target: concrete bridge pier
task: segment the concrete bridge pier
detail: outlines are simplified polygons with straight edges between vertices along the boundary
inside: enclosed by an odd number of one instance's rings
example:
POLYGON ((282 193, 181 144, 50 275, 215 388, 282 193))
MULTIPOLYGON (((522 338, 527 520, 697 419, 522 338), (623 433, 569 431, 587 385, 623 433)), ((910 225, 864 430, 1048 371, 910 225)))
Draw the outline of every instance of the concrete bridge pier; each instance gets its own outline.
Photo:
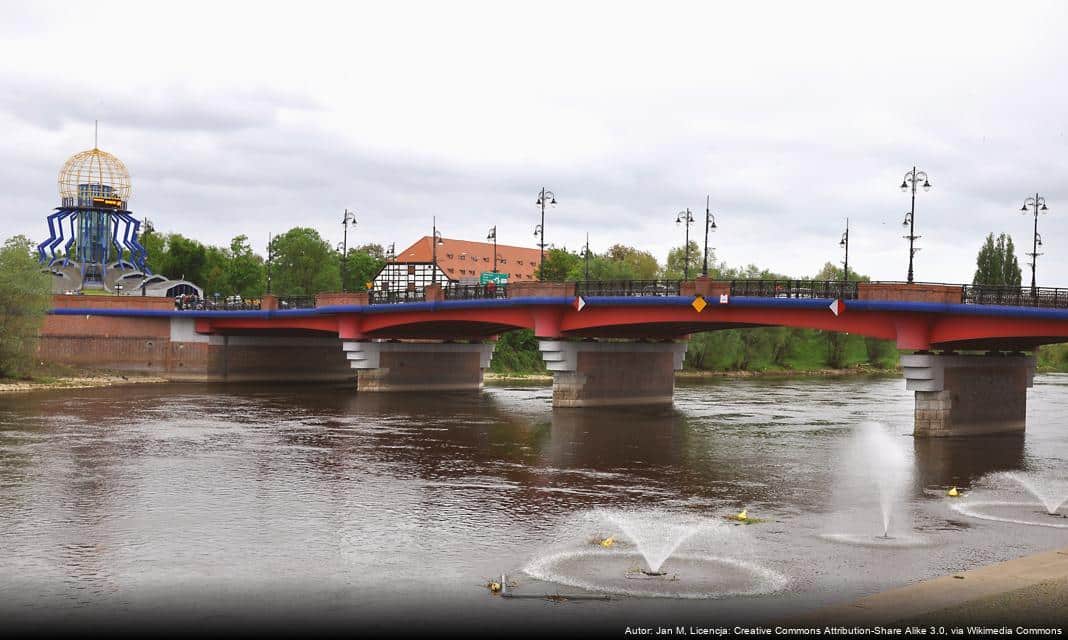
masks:
POLYGON ((483 370, 489 367, 494 347, 492 342, 459 343, 436 341, 343 341, 343 348, 352 368, 357 371, 357 390, 366 392, 479 390, 483 384, 483 370))
POLYGON ((915 392, 915 412, 914 435, 918 437, 936 437, 1018 433, 1025 431, 1027 388, 1032 387, 1036 364, 1035 356, 1017 353, 1009 354, 992 352, 986 355, 971 355, 920 353, 901 356, 901 363, 907 383, 906 388, 915 392))
POLYGON ((616 342, 540 340, 539 347, 548 369, 553 373, 553 407, 584 407, 671 404, 673 399, 674 371, 681 369, 687 346, 685 342, 616 342))

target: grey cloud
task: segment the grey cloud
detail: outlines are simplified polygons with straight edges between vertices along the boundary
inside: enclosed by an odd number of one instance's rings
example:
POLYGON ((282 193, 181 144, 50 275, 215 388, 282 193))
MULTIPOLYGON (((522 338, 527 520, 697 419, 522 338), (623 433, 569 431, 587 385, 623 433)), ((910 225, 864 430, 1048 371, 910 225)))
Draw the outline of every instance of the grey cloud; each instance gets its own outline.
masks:
POLYGON ((210 92, 179 84, 163 87, 141 88, 118 85, 110 86, 105 78, 98 84, 87 85, 8 74, 0 77, 0 109, 36 127, 55 130, 69 123, 81 124, 103 119, 110 127, 186 133, 199 131, 216 133, 276 125, 279 109, 315 110, 319 107, 310 99, 273 90, 210 92))

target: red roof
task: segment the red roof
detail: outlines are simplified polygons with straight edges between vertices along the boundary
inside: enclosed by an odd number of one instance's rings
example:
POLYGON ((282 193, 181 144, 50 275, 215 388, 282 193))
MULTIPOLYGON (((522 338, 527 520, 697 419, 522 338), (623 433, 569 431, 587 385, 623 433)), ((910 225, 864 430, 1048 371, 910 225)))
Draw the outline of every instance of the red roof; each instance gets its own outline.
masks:
MULTIPOLYGON (((458 240, 443 238, 437 249, 437 263, 450 279, 478 278, 482 272, 491 272, 493 268, 493 243, 458 240)), ((497 271, 508 274, 509 282, 537 280, 537 269, 540 258, 540 250, 536 248, 528 248, 497 244, 497 271)), ((424 236, 409 247, 396 255, 395 263, 419 262, 428 263, 433 260, 433 247, 430 236, 424 236)))

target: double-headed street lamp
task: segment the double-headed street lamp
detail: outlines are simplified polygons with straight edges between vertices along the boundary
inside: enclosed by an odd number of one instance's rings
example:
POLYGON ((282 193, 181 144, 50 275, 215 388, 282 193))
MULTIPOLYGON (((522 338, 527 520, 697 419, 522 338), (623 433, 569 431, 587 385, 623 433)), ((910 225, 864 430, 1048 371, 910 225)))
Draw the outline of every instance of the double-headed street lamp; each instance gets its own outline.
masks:
POLYGON ((915 235, 914 230, 915 203, 917 183, 921 181, 924 191, 929 191, 931 187, 927 174, 923 171, 918 171, 914 165, 911 171, 907 172, 900 187, 903 192, 908 191, 911 187, 911 209, 906 215, 903 225, 909 227, 909 235, 903 237, 909 240, 909 265, 907 279, 908 284, 914 283, 914 256, 917 250, 914 246, 914 241, 920 237, 915 235))
POLYGON ((706 219, 704 241, 704 252, 702 273, 703 277, 708 277, 708 233, 710 229, 714 231, 717 227, 714 215, 710 214, 710 196, 706 196, 706 219))
POLYGON ((341 258, 341 292, 345 293, 345 286, 347 271, 347 233, 349 224, 355 225, 357 221, 355 216, 355 212, 350 211, 346 208, 344 212, 342 224, 344 228, 341 258))
POLYGON ((677 224, 685 224, 684 276, 685 281, 689 279, 689 230, 691 225, 694 221, 691 211, 687 208, 685 211, 681 211, 677 214, 676 221, 677 224))
POLYGON ((1030 264, 1032 272, 1031 287, 1033 297, 1036 292, 1036 267, 1037 257, 1043 254, 1037 253, 1037 247, 1043 245, 1042 240, 1037 230, 1037 221, 1040 213, 1044 213, 1048 211, 1045 200, 1037 192, 1034 197, 1028 197, 1025 201, 1021 209, 1022 212, 1027 213, 1033 209, 1034 217, 1033 249, 1031 253, 1025 254, 1030 256, 1032 260, 1030 264))
POLYGON ((545 212, 546 205, 556 205, 555 193, 543 187, 535 204, 541 207, 541 223, 535 227, 534 236, 540 236, 539 246, 540 248, 540 257, 538 275, 538 279, 542 281, 542 275, 544 267, 544 255, 545 243, 544 234, 545 212))
POLYGON ((432 219, 433 228, 432 239, 432 284, 436 284, 436 278, 438 267, 436 258, 437 250, 437 246, 443 244, 443 239, 436 227, 436 215, 432 219))
POLYGON ((849 220, 847 217, 845 230, 840 241, 840 246, 844 248, 845 253, 844 264, 843 281, 848 281, 849 271, 849 265, 848 261, 849 251, 849 220))
POLYGON ((497 228, 495 224, 490 230, 487 236, 487 240, 493 240, 493 273, 497 273, 497 262, 498 258, 497 251, 497 228))

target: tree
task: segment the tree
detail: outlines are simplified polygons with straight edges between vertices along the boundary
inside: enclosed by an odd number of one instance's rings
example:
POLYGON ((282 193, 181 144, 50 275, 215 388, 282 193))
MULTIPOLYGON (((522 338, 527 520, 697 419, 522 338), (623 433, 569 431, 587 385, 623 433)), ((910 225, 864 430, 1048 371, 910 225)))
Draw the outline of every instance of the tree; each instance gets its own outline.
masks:
MULTIPOLYGON (((815 281, 839 281, 844 279, 844 268, 827 261, 823 267, 813 278, 815 281)), ((870 277, 856 272, 851 266, 849 271, 850 281, 870 282, 870 277)))
POLYGON ((610 261, 622 263, 623 268, 628 274, 628 279, 651 280, 656 278, 661 269, 659 263, 651 253, 623 245, 615 244, 608 249, 606 256, 610 261))
POLYGON ((315 229, 298 227, 291 229, 284 234, 274 237, 271 242, 271 252, 272 284, 273 292, 282 295, 311 295, 325 291, 340 291, 340 276, 338 255, 328 243, 320 237, 315 229))
POLYGON ((228 280, 229 255, 225 249, 209 245, 205 250, 205 262, 202 271, 201 279, 192 281, 202 287, 206 296, 210 298, 217 295, 221 296, 228 295, 230 291, 228 280))
POLYGON ((348 254, 345 259, 344 286, 345 291, 363 291, 367 289, 367 283, 372 281, 385 264, 384 253, 380 244, 368 244, 360 247, 349 249, 348 254))
POLYGON ((701 275, 703 263, 703 255, 701 247, 694 241, 689 242, 689 260, 686 259, 686 247, 682 246, 671 249, 668 254, 666 266, 663 273, 664 278, 668 279, 677 280, 685 278, 687 262, 690 279, 701 275))
POLYGON ((232 239, 227 256, 226 274, 227 292, 244 297, 260 297, 263 293, 265 286, 265 265, 262 257, 254 253, 245 235, 239 235, 232 239))
POLYGON ((532 330, 526 329, 518 331, 512 331, 502 334, 496 344, 492 360, 491 369, 496 372, 540 372, 545 371, 546 367, 539 350, 538 342, 534 335, 532 330))
POLYGON ((0 375, 7 377, 27 376, 33 362, 40 328, 51 303, 51 275, 43 270, 37 260, 34 245, 29 239, 19 235, 8 239, 0 250, 0 375))
POLYGON ((544 281, 550 281, 559 282, 574 279, 576 269, 581 270, 583 262, 580 256, 565 249, 549 248, 544 261, 539 267, 540 279, 544 281))
POLYGON ((165 250, 166 238, 161 234, 157 232, 151 222, 146 219, 144 231, 139 238, 139 243, 146 249, 146 263, 151 271, 156 272, 162 272, 160 267, 166 259, 165 254, 165 250))
POLYGON ((179 234, 167 234, 165 248, 160 258, 153 261, 153 266, 158 265, 158 271, 171 279, 184 279, 202 286, 207 277, 208 256, 207 248, 198 241, 186 238, 179 234))
POLYGON ((1003 232, 995 240, 994 233, 989 233, 977 256, 977 268, 973 278, 973 285, 995 285, 1019 287, 1022 280, 1022 276, 1018 261, 1015 255, 1013 240, 1003 232))

